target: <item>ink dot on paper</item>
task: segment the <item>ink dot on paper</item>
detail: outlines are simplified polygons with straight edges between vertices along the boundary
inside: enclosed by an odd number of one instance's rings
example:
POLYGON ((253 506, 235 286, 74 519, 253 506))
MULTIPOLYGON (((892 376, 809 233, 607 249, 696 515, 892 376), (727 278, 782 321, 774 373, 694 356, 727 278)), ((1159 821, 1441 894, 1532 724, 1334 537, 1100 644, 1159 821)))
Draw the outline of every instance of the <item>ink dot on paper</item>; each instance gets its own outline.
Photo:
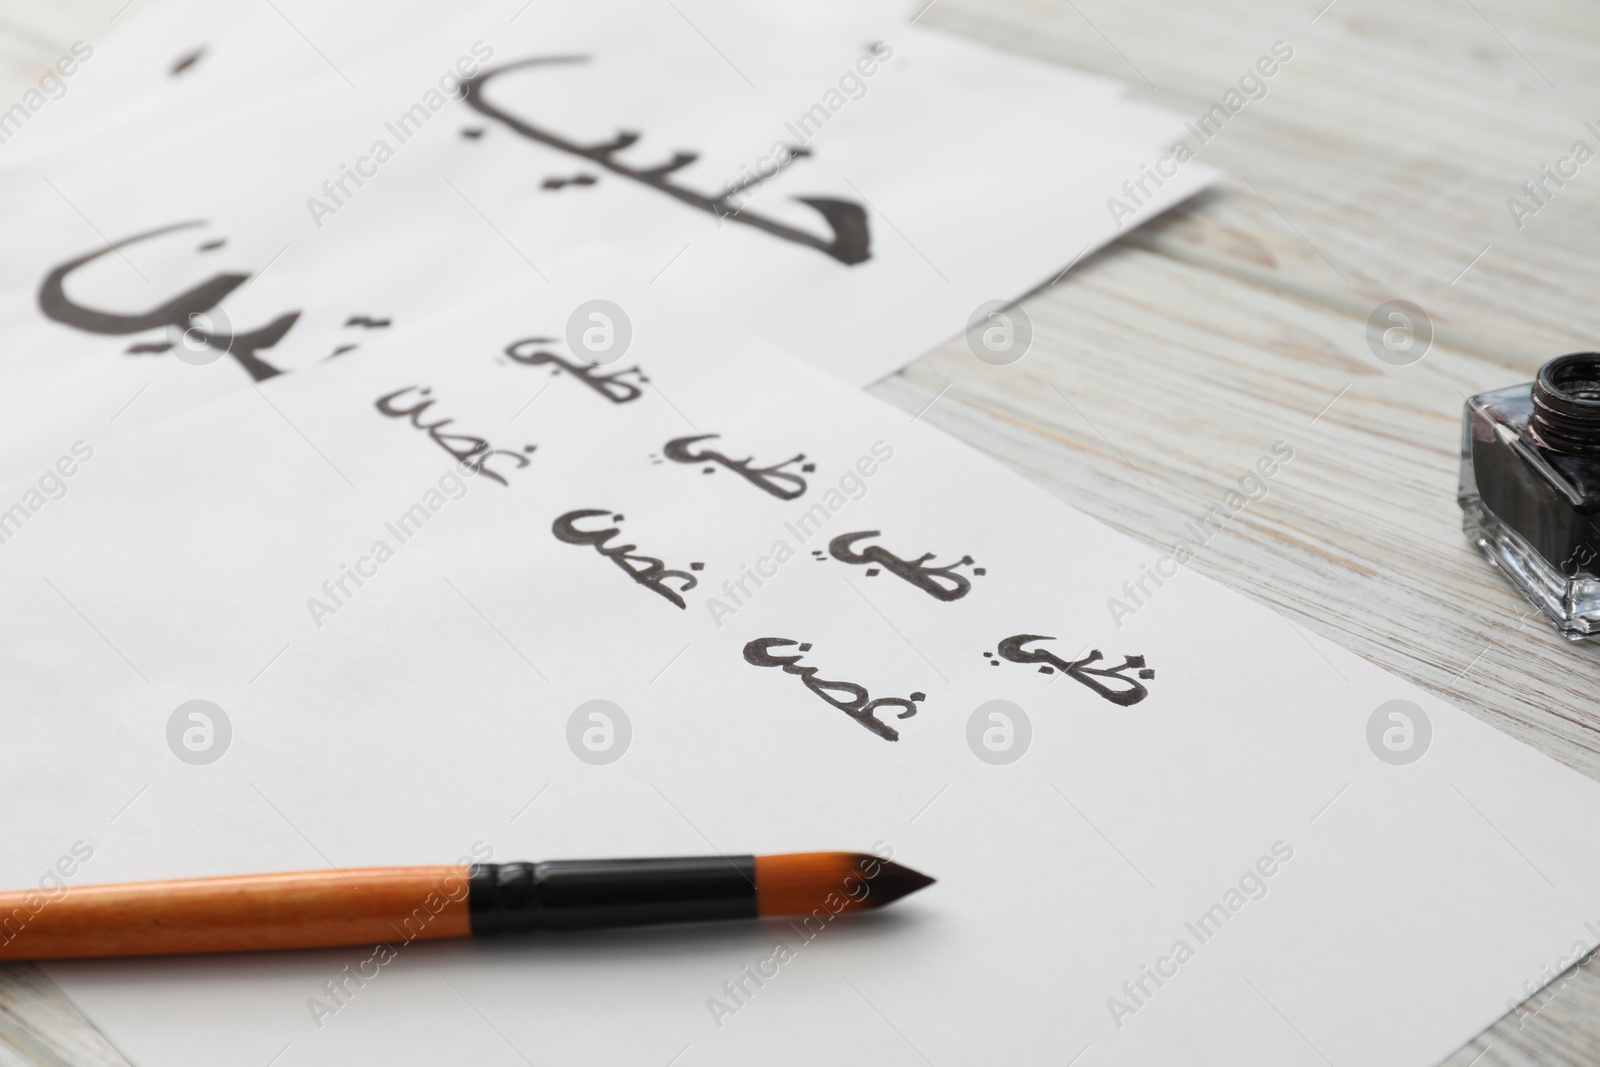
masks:
POLYGON ((479 139, 486 130, 482 127, 465 127, 460 130, 460 136, 466 139, 475 140, 479 139))
POLYGON ((708 466, 702 469, 702 473, 706 475, 711 474, 715 472, 715 466, 708 466))
POLYGON ((622 514, 618 513, 612 515, 612 521, 619 522, 624 521, 626 517, 622 514))
POLYGON ((206 47, 202 46, 177 58, 169 68, 169 76, 176 77, 182 74, 196 64, 204 53, 206 47))
POLYGON ((219 238, 207 241, 198 246, 197 252, 209 252, 222 247, 226 244, 226 238, 219 238))
POLYGON ((798 646, 798 650, 802 652, 807 652, 812 649, 812 645, 809 643, 803 643, 798 646))
POLYGON ((537 445, 533 444, 529 444, 524 447, 523 451, 530 454, 536 451, 537 445))
POLYGON ((691 562, 689 566, 692 571, 702 571, 704 567, 704 562, 691 562))
POLYGON ((1151 679, 1155 677, 1155 672, 1151 669, 1145 669, 1138 672, 1138 676, 1142 679, 1151 679))
POLYGON ((1054 668, 1050 666, 1046 665, 1039 668, 1039 673, 1049 675, 1054 673, 1054 668))
POLYGON ((911 693, 909 699, 914 702, 920 702, 926 699, 926 695, 920 691, 911 693))
POLYGON ((984 576, 986 573, 986 568, 978 567, 973 570, 974 575, 979 576, 984 576))
POLYGON ((876 577, 881 571, 877 568, 868 568, 865 573, 867 577, 876 577))
POLYGON ((803 473, 812 473, 815 471, 816 467, 814 463, 808 463, 803 465, 801 469, 803 473))

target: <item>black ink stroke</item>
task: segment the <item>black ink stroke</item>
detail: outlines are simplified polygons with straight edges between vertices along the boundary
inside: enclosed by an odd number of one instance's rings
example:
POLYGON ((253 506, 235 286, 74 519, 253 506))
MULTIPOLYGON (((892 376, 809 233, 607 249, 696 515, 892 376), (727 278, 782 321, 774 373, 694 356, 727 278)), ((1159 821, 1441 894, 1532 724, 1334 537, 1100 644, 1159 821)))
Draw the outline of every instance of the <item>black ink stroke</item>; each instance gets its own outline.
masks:
MULTIPOLYGON (((681 464, 709 463, 719 465, 731 471, 758 488, 782 500, 793 500, 803 495, 807 487, 807 481, 799 474, 782 469, 806 459, 804 452, 780 463, 765 467, 752 467, 753 457, 735 460, 720 452, 709 448, 691 452, 691 446, 703 441, 717 439, 721 435, 712 433, 677 438, 665 443, 662 453, 665 457, 681 464)), ((815 467, 807 463, 801 470, 809 472, 815 467)))
POLYGON ((511 344, 505 351, 513 360, 530 366, 549 364, 554 365, 558 374, 563 369, 582 383, 616 404, 623 404, 638 399, 643 393, 638 385, 623 379, 627 375, 633 375, 639 384, 647 384, 649 380, 638 365, 605 374, 600 373, 597 366, 567 360, 547 349, 538 346, 549 343, 549 338, 529 338, 511 344), (526 346, 531 346, 526 353, 521 350, 526 346))
POLYGON ((258 383, 282 372, 257 357, 256 352, 273 347, 299 319, 300 311, 287 312, 264 326, 248 333, 213 333, 192 327, 192 317, 214 308, 252 276, 248 274, 222 272, 143 313, 123 314, 96 310, 73 302, 65 293, 65 281, 73 271, 119 249, 172 232, 204 225, 204 220, 192 220, 151 230, 113 242, 97 251, 72 259, 53 268, 42 281, 37 297, 40 310, 49 319, 92 334, 122 336, 160 328, 177 327, 212 348, 232 356, 258 383))
POLYGON ((743 656, 747 663, 759 667, 779 667, 786 673, 798 676, 807 689, 878 736, 893 743, 899 739, 898 731, 875 716, 878 708, 897 707, 903 709, 896 717, 902 720, 913 716, 918 712, 917 703, 925 699, 925 694, 916 691, 907 698, 890 697, 872 700, 867 689, 858 683, 817 679, 818 668, 798 665, 804 653, 811 651, 812 645, 785 638, 759 638, 744 645, 743 656), (771 650, 783 646, 796 646, 799 655, 774 655, 771 650))
MULTIPOLYGON (((582 530, 576 525, 579 521, 596 516, 608 516, 606 522, 617 523, 624 520, 624 515, 611 513, 608 509, 578 509, 559 516, 552 525, 552 534, 563 543, 592 546, 601 556, 609 559, 635 582, 662 596, 682 610, 687 607, 682 595, 698 585, 698 578, 688 571, 668 569, 663 561, 657 558, 636 554, 638 545, 622 544, 607 548, 607 543, 622 532, 615 524, 598 530, 582 530), (670 578, 682 582, 675 589, 667 583, 670 578)), ((690 564, 691 568, 699 570, 699 564, 690 564)))
POLYGON ((547 191, 557 191, 569 185, 582 187, 595 185, 598 180, 595 176, 584 173, 580 173, 572 177, 551 176, 544 179, 541 184, 541 189, 547 191))
POLYGON ((1042 663, 1040 670, 1048 674, 1052 669, 1058 670, 1091 689, 1109 701, 1120 706, 1130 706, 1143 700, 1149 693, 1147 686, 1123 673, 1136 670, 1138 679, 1154 679, 1155 671, 1145 666, 1145 658, 1141 655, 1125 656, 1123 663, 1113 667, 1098 668, 1089 666, 1102 660, 1102 652, 1093 648, 1084 658, 1069 662, 1045 649, 1024 649, 1024 645, 1031 642, 1055 640, 1049 636, 1022 634, 1003 639, 997 646, 999 656, 1008 661, 1020 664, 1042 663), (1102 683, 1099 678, 1122 683, 1119 688, 1102 683))
MULTIPOLYGON (((971 583, 965 576, 955 573, 957 568, 973 564, 972 556, 963 556, 957 562, 938 567, 927 566, 935 557, 934 553, 925 553, 914 560, 900 558, 881 546, 872 545, 858 551, 852 546, 859 541, 880 536, 880 531, 869 530, 842 534, 830 540, 828 551, 836 560, 853 565, 877 565, 941 601, 950 602, 964 598, 971 589, 971 583)), ((974 568, 974 574, 984 574, 984 568, 974 568)))
POLYGON ((796 197, 820 214, 833 236, 829 240, 756 213, 731 207, 729 200, 741 190, 735 188, 713 198, 670 181, 670 175, 696 161, 698 153, 678 151, 666 162, 650 168, 636 168, 617 161, 613 156, 638 141, 639 133, 624 130, 608 141, 585 146, 537 127, 487 101, 484 91, 490 80, 510 71, 544 65, 587 63, 589 56, 566 55, 522 59, 487 70, 466 81, 466 102, 473 109, 506 125, 519 135, 587 161, 610 172, 638 182, 718 218, 736 221, 790 242, 816 249, 846 265, 854 265, 870 259, 870 234, 866 210, 857 202, 825 197, 796 197))
POLYGON ((391 418, 408 418, 412 426, 424 432, 454 459, 466 467, 503 485, 509 484, 504 476, 488 467, 489 460, 496 456, 507 456, 516 463, 516 469, 526 468, 531 461, 526 454, 535 450, 535 445, 526 445, 522 452, 493 448, 486 438, 468 434, 442 433, 443 428, 456 422, 452 417, 425 424, 421 418, 424 412, 436 402, 437 398, 430 396, 431 388, 412 385, 378 398, 374 405, 380 413, 391 418), (401 396, 414 391, 421 402, 402 408, 395 403, 401 396))
POLYGON ((200 46, 176 59, 169 68, 169 76, 175 77, 184 73, 196 64, 202 57, 205 51, 205 46, 200 46))

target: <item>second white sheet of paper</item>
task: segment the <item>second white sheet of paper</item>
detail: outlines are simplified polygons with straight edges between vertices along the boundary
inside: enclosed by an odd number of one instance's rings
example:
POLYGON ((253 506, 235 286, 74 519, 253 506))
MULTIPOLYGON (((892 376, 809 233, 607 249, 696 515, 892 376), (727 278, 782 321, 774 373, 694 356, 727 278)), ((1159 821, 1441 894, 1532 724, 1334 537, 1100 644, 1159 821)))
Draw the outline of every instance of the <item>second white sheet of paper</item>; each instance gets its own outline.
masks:
POLYGON ((368 11, 353 7, 315 33, 342 60, 352 85, 328 70, 281 85, 269 76, 275 56, 311 50, 270 7, 249 5, 200 19, 188 4, 159 6, 121 42, 103 44, 58 108, 87 124, 45 139, 59 111, 43 110, 8 148, 0 188, 14 212, 7 231, 15 252, 0 263, 0 326, 11 343, 8 392, 0 396, 0 481, 48 463, 55 438, 143 424, 248 383, 246 347, 257 375, 294 370, 371 340, 368 320, 404 325, 509 277, 537 285, 570 250, 598 240, 717 305, 720 315, 857 385, 879 379, 964 329, 981 303, 1012 300, 1062 274, 1075 260, 1201 189, 1216 175, 1198 161, 1149 179, 1144 173, 1183 131, 1177 117, 1119 99, 1119 84, 1007 56, 885 16, 885 4, 806 6, 804 18, 770 3, 568 2, 538 3, 515 21, 490 4, 417 23, 405 43, 350 62, 344 55, 367 37, 368 11), (242 335, 213 375, 186 374, 172 321, 191 311, 213 333, 242 335), (156 82, 115 118, 82 111, 204 43, 196 65, 156 82), (474 99, 498 118, 459 99, 465 76, 494 72, 474 99), (722 42, 742 66, 726 64, 701 34, 722 42), (1107 208, 1111 195, 1140 205, 1126 217, 1107 208), (579 150, 617 142, 619 148, 590 157, 579 150), (58 274, 62 297, 51 301, 46 281, 58 274), (814 202, 835 204, 835 227, 814 202))

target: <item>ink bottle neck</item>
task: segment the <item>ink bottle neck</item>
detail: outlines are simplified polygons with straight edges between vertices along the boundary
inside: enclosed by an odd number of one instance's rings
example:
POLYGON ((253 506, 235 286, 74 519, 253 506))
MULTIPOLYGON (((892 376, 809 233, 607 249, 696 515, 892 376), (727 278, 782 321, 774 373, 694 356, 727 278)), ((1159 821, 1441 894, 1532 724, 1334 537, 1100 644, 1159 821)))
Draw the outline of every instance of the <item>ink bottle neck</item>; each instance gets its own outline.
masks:
POLYGON ((1577 456, 1600 456, 1600 353, 1588 352, 1565 355, 1547 362, 1541 369, 1532 387, 1533 412, 1529 430, 1538 443, 1555 452, 1577 456))

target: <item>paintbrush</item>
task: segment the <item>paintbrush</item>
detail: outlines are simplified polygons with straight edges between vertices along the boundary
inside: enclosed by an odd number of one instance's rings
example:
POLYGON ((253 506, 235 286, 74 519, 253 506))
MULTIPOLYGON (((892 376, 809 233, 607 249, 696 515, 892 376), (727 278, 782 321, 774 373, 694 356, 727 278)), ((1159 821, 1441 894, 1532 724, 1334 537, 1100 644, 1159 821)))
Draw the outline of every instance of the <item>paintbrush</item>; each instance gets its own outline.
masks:
POLYGON ((823 922, 843 913, 878 908, 932 883, 932 878, 890 861, 862 853, 819 852, 791 854, 561 861, 331 870, 74 887, 54 892, 36 890, 0 892, 0 961, 183 954, 310 948, 638 925, 812 915, 823 922))

